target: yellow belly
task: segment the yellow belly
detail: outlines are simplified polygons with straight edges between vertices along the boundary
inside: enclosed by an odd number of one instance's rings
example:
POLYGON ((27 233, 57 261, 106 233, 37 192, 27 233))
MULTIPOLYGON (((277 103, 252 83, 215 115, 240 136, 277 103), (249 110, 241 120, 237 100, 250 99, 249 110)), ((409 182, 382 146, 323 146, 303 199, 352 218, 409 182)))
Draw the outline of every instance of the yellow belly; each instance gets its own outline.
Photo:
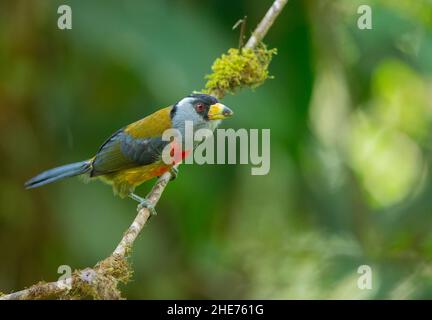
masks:
POLYGON ((114 194, 118 195, 123 198, 129 194, 134 191, 135 187, 136 187, 144 182, 153 178, 161 175, 169 170, 172 166, 167 165, 162 162, 158 162, 150 165, 143 166, 127 169, 101 176, 99 178, 106 183, 111 184, 113 188, 114 194))

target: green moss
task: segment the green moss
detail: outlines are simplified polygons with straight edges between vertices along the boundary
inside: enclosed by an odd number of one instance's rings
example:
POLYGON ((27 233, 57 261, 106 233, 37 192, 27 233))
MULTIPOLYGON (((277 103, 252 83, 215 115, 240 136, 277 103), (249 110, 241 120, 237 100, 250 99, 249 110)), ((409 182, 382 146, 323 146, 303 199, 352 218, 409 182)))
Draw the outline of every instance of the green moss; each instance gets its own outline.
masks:
MULTIPOLYGON (((123 299, 118 285, 128 283, 132 277, 133 271, 130 264, 127 259, 127 256, 113 254, 92 268, 88 268, 81 270, 75 270, 72 275, 72 288, 68 289, 67 287, 63 288, 44 282, 40 282, 27 289, 26 295, 22 298, 27 300, 42 299, 65 299, 69 300, 84 299, 107 299, 112 300, 123 299)), ((130 253, 131 249, 129 246, 125 252, 130 253)), ((1 291, 0 296, 5 295, 1 291)))
POLYGON ((212 68, 213 73, 206 76, 207 82, 203 91, 205 93, 213 94, 221 98, 226 93, 234 93, 238 88, 247 87, 255 88, 264 82, 269 77, 268 67, 274 54, 278 53, 276 49, 272 49, 268 50, 265 45, 261 43, 256 49, 242 49, 242 50, 231 48, 213 63, 212 68))
POLYGON ((118 287, 121 283, 125 284, 130 281, 133 272, 127 259, 121 256, 113 255, 97 264, 93 269, 87 269, 75 271, 73 275, 73 289, 68 292, 61 297, 63 299, 97 299, 95 300, 106 299, 113 300, 122 299, 121 292, 118 287))
MULTIPOLYGON (((126 257, 115 255, 113 255, 108 258, 102 261, 96 265, 95 269, 103 270, 104 274, 114 277, 118 282, 125 283, 129 282, 132 276, 133 272, 130 265, 126 257)), ((126 251, 130 251, 130 247, 129 250, 126 251)))
POLYGON ((71 290, 63 293, 60 297, 60 299, 64 299, 73 300, 77 299, 114 300, 123 299, 119 287, 119 285, 128 283, 132 277, 133 271, 129 262, 128 259, 132 251, 131 246, 125 246, 125 255, 113 254, 107 258, 99 262, 92 268, 88 268, 81 270, 75 270, 72 276, 73 284, 71 290))
POLYGON ((29 288, 27 288, 27 293, 24 297, 23 299, 28 300, 50 299, 55 299, 57 295, 57 293, 53 291, 51 287, 47 286, 46 285, 48 284, 44 281, 40 281, 34 285, 29 288))
POLYGON ((31 300, 40 299, 43 297, 45 297, 46 293, 45 287, 43 285, 47 282, 41 281, 35 285, 29 288, 29 292, 27 296, 27 299, 31 300))

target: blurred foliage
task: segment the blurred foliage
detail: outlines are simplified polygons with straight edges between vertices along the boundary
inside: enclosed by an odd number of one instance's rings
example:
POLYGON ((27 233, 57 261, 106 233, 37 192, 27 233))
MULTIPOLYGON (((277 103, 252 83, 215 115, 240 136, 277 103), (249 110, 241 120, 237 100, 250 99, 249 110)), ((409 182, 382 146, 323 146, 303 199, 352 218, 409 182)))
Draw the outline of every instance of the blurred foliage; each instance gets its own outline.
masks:
MULTIPOLYGON (((432 236, 430 232, 432 204, 431 150, 432 126, 432 0, 368 1, 373 11, 373 30, 357 29, 357 9, 362 0, 291 0, 264 41, 279 50, 269 69, 276 79, 267 81, 255 91, 245 90, 223 100, 235 110, 235 117, 222 125, 226 128, 271 128, 271 170, 267 176, 251 176, 249 165, 184 165, 177 180, 171 182, 158 205, 158 216, 148 224, 137 242, 131 259, 134 269, 134 281, 125 288, 125 296, 133 298, 432 298, 432 236), (366 263, 373 270, 373 290, 357 289, 357 268, 366 263)), ((1 0, 0 7, 0 241, 2 248, 0 263, 0 291, 17 290, 41 280, 56 280, 58 265, 68 264, 73 268, 89 267, 110 253, 134 216, 136 203, 113 197, 110 188, 100 183, 82 184, 77 178, 29 191, 23 189, 24 181, 40 171, 56 165, 88 158, 111 132, 201 88, 214 60, 229 48, 238 46, 238 32, 230 29, 237 19, 248 14, 249 30, 263 15, 273 1, 147 1, 129 0, 49 1, 1 0), (57 28, 58 5, 69 4, 73 11, 73 30, 62 31, 57 28)), ((137 191, 144 195, 152 185, 148 182, 137 191)))

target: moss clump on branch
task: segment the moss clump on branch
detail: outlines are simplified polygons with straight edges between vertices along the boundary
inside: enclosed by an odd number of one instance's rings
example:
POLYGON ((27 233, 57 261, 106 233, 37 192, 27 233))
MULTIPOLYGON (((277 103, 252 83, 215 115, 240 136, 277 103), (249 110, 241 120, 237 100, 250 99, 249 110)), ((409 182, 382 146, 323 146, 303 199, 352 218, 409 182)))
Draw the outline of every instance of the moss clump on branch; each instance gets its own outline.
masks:
POLYGON ((126 284, 131 278, 133 272, 126 258, 122 256, 113 255, 108 258, 98 263, 93 269, 89 268, 83 270, 75 271, 73 277, 73 289, 62 297, 64 299, 82 299, 89 298, 98 300, 103 299, 107 299, 111 300, 116 299, 122 299, 121 293, 117 286, 121 283, 126 284))
POLYGON ((44 297, 46 294, 44 286, 42 286, 46 283, 44 281, 40 281, 35 285, 31 287, 29 291, 28 298, 32 300, 35 299, 39 299, 40 297, 44 297))
POLYGON ((125 283, 129 282, 132 276, 133 272, 129 263, 126 257, 114 254, 106 259, 100 262, 96 265, 95 269, 99 270, 103 270, 104 274, 114 277, 117 281, 121 283, 125 283))
POLYGON ((118 287, 121 283, 125 284, 130 281, 133 272, 126 256, 117 254, 113 254, 99 263, 94 267, 81 270, 75 270, 72 274, 70 281, 70 289, 64 282, 64 287, 57 282, 45 283, 47 282, 40 282, 23 291, 23 294, 18 294, 17 299, 35 300, 42 299, 54 299, 56 298, 64 300, 87 299, 107 299, 111 300, 116 299, 123 299, 120 291, 118 287))
POLYGON ((56 292, 53 292, 51 287, 44 281, 41 281, 27 289, 28 290, 26 295, 25 298, 27 300, 48 299, 52 299, 56 298, 56 292))
POLYGON ((278 53, 276 48, 268 50, 262 42, 257 48, 253 49, 244 48, 242 49, 230 49, 213 63, 212 68, 213 73, 206 76, 207 82, 202 92, 212 94, 218 97, 222 97, 226 93, 233 93, 238 89, 242 87, 248 87, 255 88, 264 82, 269 77, 268 67, 274 54, 278 53))

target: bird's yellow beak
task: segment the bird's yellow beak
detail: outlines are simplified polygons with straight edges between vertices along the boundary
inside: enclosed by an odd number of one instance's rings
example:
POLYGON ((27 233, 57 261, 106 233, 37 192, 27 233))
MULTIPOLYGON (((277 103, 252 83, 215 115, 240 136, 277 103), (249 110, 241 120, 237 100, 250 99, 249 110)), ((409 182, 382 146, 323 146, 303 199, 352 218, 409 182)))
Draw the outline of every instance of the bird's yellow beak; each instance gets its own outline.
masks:
POLYGON ((220 103, 216 103, 216 104, 211 105, 208 112, 208 119, 211 120, 222 120, 229 117, 233 115, 233 111, 224 105, 220 103))

